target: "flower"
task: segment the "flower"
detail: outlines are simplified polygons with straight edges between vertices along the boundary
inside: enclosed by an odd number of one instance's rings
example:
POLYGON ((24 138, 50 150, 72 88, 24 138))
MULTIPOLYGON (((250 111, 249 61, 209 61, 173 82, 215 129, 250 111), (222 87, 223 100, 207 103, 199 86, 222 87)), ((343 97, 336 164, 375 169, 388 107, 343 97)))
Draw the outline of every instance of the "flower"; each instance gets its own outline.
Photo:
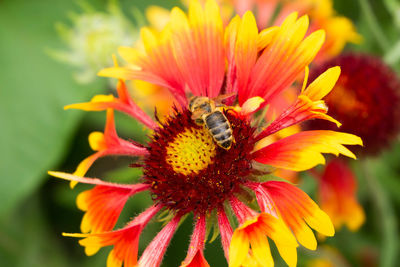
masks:
POLYGON ((119 45, 131 45, 138 37, 138 30, 125 16, 118 5, 117 1, 109 1, 106 12, 95 11, 93 7, 82 4, 82 9, 86 12, 79 14, 72 13, 72 28, 59 22, 56 26, 60 36, 67 46, 67 50, 56 50, 50 52, 55 58, 79 69, 74 75, 75 79, 82 84, 93 82, 96 77, 96 72, 112 63, 110 54, 115 52, 119 45))
POLYGON ((334 230, 328 216, 302 191, 289 183, 277 181, 269 181, 253 186, 260 208, 263 212, 276 213, 283 219, 294 234, 299 243, 308 249, 315 250, 317 246, 316 240, 310 228, 312 228, 322 234, 328 236, 334 236, 334 230))
POLYGON ((345 224, 350 230, 354 231, 358 230, 365 221, 365 216, 363 208, 358 202, 356 197, 357 185, 357 181, 351 169, 347 166, 346 162, 340 159, 332 159, 326 166, 322 174, 317 174, 316 177, 319 182, 318 198, 321 209, 327 213, 331 219, 336 229, 340 229, 345 224))
MULTIPOLYGON (((308 17, 297 18, 297 13, 290 14, 281 25, 259 32, 252 12, 233 18, 227 27, 223 26, 218 6, 214 1, 210 0, 203 5, 196 1, 190 3, 188 15, 178 8, 172 10, 168 24, 159 32, 143 28, 142 35, 144 49, 124 47, 120 48, 121 55, 128 63, 123 67, 117 66, 101 70, 99 75, 118 78, 118 97, 100 96, 87 103, 75 104, 66 107, 88 110, 108 110, 105 134, 100 136, 92 147, 96 152, 94 158, 116 153, 138 157, 137 163, 131 166, 143 168, 142 183, 122 185, 104 182, 98 179, 82 177, 93 161, 87 161, 79 173, 49 172, 54 176, 73 182, 95 184, 94 188, 78 195, 78 205, 85 213, 82 223, 82 234, 64 234, 68 236, 78 237, 87 254, 92 255, 105 246, 113 246, 107 261, 107 266, 159 266, 170 241, 181 220, 192 212, 196 221, 188 252, 181 266, 208 266, 203 251, 206 238, 206 224, 218 226, 225 255, 230 266, 273 265, 268 243, 268 237, 274 241, 283 259, 291 266, 296 266, 298 242, 313 250, 316 246, 310 229, 305 224, 325 235, 333 236, 333 226, 326 214, 302 191, 289 184, 265 181, 275 169, 306 170, 325 161, 321 153, 343 154, 350 157, 356 157, 344 145, 361 145, 361 139, 353 135, 331 131, 308 131, 297 133, 265 146, 261 145, 263 137, 268 138, 271 130, 259 121, 259 114, 273 98, 291 85, 313 59, 324 41, 324 31, 317 31, 305 37, 308 26, 308 17), (125 80, 142 80, 167 88, 175 98, 176 103, 162 120, 155 114, 157 122, 153 122, 131 100, 125 88, 125 80), (117 136, 114 126, 113 110, 125 112, 152 130, 149 141, 145 144, 124 141, 117 136), (120 229, 114 229, 116 220, 129 197, 143 190, 150 191, 154 204, 120 229), (138 258, 138 244, 142 230, 161 209, 169 213, 169 221, 138 258), (224 118, 219 128, 207 121, 208 128, 198 122, 188 108, 189 96, 202 96, 206 106, 209 102, 212 113, 224 118), (252 198, 260 209, 243 200, 252 191, 252 198), (232 140, 228 148, 216 142, 222 138, 232 140), (232 211, 239 221, 238 227, 226 215, 232 211), (214 131, 223 128, 223 132, 218 137, 214 131)), ((294 125, 315 116, 333 121, 326 113, 321 98, 333 87, 340 69, 333 68, 309 85, 300 95, 288 115, 275 122, 274 130, 280 130, 288 127, 290 117, 294 125)))
MULTIPOLYGON (((349 53, 337 57, 319 67, 313 71, 313 76, 316 77, 328 67, 332 66, 341 65, 342 73, 334 89, 325 99, 330 115, 338 119, 342 124, 341 130, 361 137, 364 142, 365 148, 361 151, 365 155, 371 155, 379 153, 382 150, 397 136, 400 130, 400 111, 398 107, 400 103, 400 81, 393 70, 392 70, 378 58, 367 54, 357 54, 349 53)), ((332 124, 327 124, 321 120, 316 120, 309 123, 310 129, 333 129, 332 124)))

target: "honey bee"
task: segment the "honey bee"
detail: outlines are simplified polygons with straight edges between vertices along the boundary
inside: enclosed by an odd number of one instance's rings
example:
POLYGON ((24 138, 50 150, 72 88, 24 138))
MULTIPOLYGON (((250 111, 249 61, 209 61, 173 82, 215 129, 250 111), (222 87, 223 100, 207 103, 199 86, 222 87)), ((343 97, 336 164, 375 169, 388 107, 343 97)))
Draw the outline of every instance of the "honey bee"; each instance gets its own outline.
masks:
POLYGON ((205 126, 211 136, 218 146, 226 150, 230 149, 234 140, 231 126, 228 120, 224 114, 223 109, 224 105, 220 101, 225 98, 232 96, 230 95, 223 95, 213 100, 207 97, 197 96, 192 97, 189 103, 189 109, 192 113, 192 118, 196 124, 205 126))

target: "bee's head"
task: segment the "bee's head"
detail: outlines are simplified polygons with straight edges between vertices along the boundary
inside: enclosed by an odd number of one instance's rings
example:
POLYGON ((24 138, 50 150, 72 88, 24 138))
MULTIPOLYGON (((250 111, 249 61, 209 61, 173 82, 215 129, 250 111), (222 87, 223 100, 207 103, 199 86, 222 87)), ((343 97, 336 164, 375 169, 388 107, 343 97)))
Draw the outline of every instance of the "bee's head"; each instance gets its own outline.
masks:
POLYGON ((189 104, 189 109, 192 113, 193 112, 196 110, 203 110, 206 112, 211 112, 212 108, 210 99, 208 97, 198 96, 194 96, 190 99, 189 104))
POLYGON ((193 108, 196 101, 199 97, 198 96, 194 96, 190 98, 189 103, 189 109, 192 113, 193 112, 193 108))

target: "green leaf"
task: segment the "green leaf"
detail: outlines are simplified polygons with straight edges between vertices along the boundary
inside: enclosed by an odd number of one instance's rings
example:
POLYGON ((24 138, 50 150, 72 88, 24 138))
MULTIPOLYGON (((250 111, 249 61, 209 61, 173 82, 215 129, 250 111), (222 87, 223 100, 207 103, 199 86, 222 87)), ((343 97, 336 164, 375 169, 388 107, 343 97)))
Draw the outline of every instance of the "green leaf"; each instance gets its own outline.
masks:
POLYGON ((64 112, 63 105, 88 100, 99 85, 91 85, 87 88, 80 87, 73 81, 70 69, 50 58, 46 53, 46 49, 60 46, 61 42, 54 26, 56 22, 63 18, 67 21, 66 12, 75 7, 74 2, 57 0, 25 1, 0 1, 0 54, 2 69, 0 73, 0 146, 1 150, 0 165, 0 217, 5 215, 24 198, 39 186, 42 181, 47 178, 46 171, 55 167, 68 150, 68 143, 78 123, 85 112, 64 112))
POLYGON ((27 266, 33 267, 48 266, 53 266, 64 267, 71 266, 71 261, 63 250, 61 242, 61 234, 54 234, 51 227, 46 220, 38 196, 35 196, 24 203, 25 205, 16 210, 12 213, 10 217, 6 217, 0 220, 0 257, 2 266, 14 266, 18 267, 27 266))

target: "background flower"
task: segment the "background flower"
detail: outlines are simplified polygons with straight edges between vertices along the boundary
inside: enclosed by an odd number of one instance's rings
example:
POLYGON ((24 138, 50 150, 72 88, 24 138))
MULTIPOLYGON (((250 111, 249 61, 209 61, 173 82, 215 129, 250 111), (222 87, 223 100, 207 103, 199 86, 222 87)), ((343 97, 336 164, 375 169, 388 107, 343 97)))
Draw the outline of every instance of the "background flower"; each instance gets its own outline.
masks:
MULTIPOLYGON (((106 12, 97 11, 86 2, 82 2, 82 11, 78 13, 70 13, 72 23, 71 27, 61 22, 56 24, 56 28, 60 36, 67 46, 67 50, 51 50, 50 54, 60 61, 72 65, 78 69, 73 75, 79 83, 89 83, 96 79, 98 70, 113 63, 110 55, 121 45, 129 45, 138 39, 138 25, 134 25, 123 13, 117 1, 109 1, 106 12)), ((140 24, 140 19, 138 14, 136 24, 140 24)))

